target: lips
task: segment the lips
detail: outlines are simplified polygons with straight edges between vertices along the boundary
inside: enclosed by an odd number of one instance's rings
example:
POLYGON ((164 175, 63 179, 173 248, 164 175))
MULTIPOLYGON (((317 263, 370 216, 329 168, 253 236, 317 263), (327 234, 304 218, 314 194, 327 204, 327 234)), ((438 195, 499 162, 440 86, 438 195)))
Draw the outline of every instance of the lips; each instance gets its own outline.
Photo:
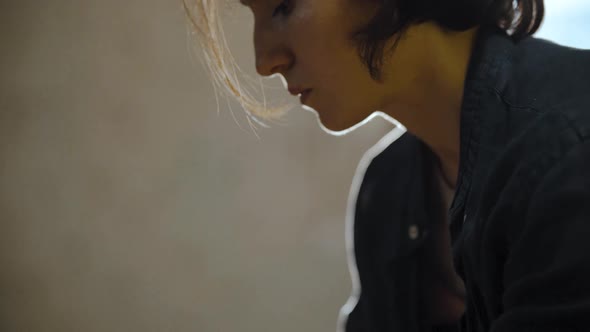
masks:
POLYGON ((288 90, 291 94, 295 96, 300 94, 309 89, 304 88, 300 87, 289 87, 288 90))
POLYGON ((288 87, 288 91, 294 96, 298 96, 300 97, 300 101, 302 104, 306 103, 306 102, 309 97, 309 95, 312 90, 311 88, 305 88, 301 86, 293 85, 289 86, 288 87))

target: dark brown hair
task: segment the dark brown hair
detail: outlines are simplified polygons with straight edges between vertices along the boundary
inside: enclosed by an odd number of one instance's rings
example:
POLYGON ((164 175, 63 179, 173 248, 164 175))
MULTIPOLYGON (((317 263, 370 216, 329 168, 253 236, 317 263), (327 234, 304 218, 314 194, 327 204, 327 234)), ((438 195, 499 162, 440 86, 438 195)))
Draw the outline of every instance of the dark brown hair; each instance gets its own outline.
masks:
MULTIPOLYGON (((376 1, 375 14, 367 24, 353 32, 351 39, 358 48, 360 58, 374 80, 380 80, 382 63, 386 52, 392 52, 405 30, 411 25, 432 20, 448 30, 461 31, 478 26, 498 27, 511 35, 514 40, 519 40, 534 33, 540 27, 544 14, 544 0, 349 0, 352 1, 376 1), (394 42, 391 49, 385 50, 385 45, 392 37, 394 42)), ((252 126, 261 119, 266 120, 279 119, 288 109, 290 105, 272 106, 267 105, 264 95, 264 86, 260 78, 254 80, 244 74, 230 52, 226 42, 219 14, 221 0, 182 0, 186 12, 193 32, 201 47, 202 59, 209 71, 215 90, 215 97, 220 93, 238 100, 248 116, 248 120, 252 126), (246 85, 253 87, 257 80, 261 88, 263 97, 262 103, 252 95, 246 85), (240 83, 240 76, 250 80, 245 84, 240 83)))
POLYGON ((367 68, 372 78, 376 80, 380 77, 380 70, 384 56, 386 42, 395 36, 392 48, 386 51, 391 52, 394 48, 406 29, 410 25, 427 21, 434 21, 444 28, 457 31, 461 31, 478 26, 494 26, 504 30, 511 35, 514 40, 519 40, 534 33, 539 28, 544 16, 544 0, 376 0, 380 2, 378 9, 369 23, 354 32, 352 38, 358 47, 360 57, 367 68))

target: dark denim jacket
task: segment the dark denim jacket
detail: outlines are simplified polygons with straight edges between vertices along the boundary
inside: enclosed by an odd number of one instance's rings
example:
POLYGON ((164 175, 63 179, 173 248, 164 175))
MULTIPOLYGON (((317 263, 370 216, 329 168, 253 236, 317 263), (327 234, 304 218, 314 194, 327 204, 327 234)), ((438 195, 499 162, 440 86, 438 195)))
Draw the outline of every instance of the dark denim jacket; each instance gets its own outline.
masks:
POLYGON ((459 179, 450 211, 441 210, 440 196, 434 188, 433 167, 434 156, 427 146, 410 134, 395 130, 369 151, 359 166, 349 202, 347 240, 354 293, 340 312, 339 330, 349 332, 421 331, 517 332, 530 331, 590 331, 590 51, 564 47, 532 37, 515 44, 503 31, 483 28, 478 35, 467 73, 461 116, 459 179), (451 224, 454 263, 467 288, 467 309, 459 323, 444 327, 426 327, 420 319, 417 296, 420 285, 417 252, 429 237, 429 227, 442 219, 440 213, 447 213, 451 224))

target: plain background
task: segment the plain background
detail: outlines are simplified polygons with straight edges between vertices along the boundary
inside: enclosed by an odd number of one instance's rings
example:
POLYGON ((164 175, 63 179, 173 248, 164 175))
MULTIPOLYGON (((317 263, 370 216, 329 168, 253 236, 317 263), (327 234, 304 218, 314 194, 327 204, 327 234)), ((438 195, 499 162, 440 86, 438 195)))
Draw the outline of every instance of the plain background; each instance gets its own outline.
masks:
MULTIPOLYGON (((221 331, 335 331, 337 312, 348 296, 350 286, 344 248, 344 218, 351 179, 361 154, 393 126, 378 119, 345 137, 335 137, 322 132, 311 113, 295 107, 285 118, 287 124, 260 130, 258 139, 249 129, 238 105, 233 103, 237 124, 223 99, 219 110, 206 72, 192 54, 180 1, 131 0, 73 1, 0 0, 0 331, 221 331)), ((589 13, 582 1, 548 1, 548 19, 542 35, 586 48, 588 41, 562 31, 589 31, 580 18, 589 13)), ((252 17, 244 9, 233 14, 226 30, 239 65, 253 75, 252 17)), ((297 99, 280 89, 271 89, 268 96, 297 103, 297 99)))

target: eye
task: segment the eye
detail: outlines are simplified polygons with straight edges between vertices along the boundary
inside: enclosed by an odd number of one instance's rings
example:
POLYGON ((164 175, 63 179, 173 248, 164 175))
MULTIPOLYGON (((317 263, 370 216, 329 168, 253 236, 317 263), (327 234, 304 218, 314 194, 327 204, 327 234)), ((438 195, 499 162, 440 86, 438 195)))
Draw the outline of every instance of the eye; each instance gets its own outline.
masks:
POLYGON ((281 2, 279 6, 276 7, 272 15, 274 17, 279 14, 283 15, 284 16, 288 16, 290 13, 292 9, 292 0, 285 0, 281 2))

